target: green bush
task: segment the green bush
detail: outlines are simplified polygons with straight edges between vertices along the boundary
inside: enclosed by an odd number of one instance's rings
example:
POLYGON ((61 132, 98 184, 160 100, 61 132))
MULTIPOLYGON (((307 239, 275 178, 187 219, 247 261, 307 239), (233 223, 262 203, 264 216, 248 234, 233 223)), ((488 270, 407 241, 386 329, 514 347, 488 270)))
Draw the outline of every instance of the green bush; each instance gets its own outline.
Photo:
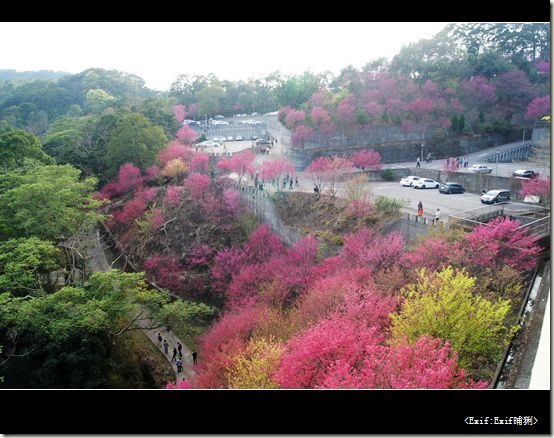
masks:
POLYGON ((385 196, 378 196, 375 201, 375 206, 377 211, 386 212, 397 212, 405 205, 405 201, 394 198, 390 198, 385 196))
POLYGON ((382 171, 381 174, 382 179, 386 181, 390 181, 394 180, 394 173, 392 169, 386 169, 382 171))

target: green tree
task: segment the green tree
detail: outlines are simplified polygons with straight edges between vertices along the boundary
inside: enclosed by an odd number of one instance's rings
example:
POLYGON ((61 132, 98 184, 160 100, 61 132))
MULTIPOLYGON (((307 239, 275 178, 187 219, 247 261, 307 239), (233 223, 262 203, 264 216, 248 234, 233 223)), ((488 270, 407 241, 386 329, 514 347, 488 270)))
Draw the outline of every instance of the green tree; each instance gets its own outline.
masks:
POLYGON ((19 356, 28 356, 38 366, 31 368, 29 379, 33 387, 75 387, 79 388, 96 387, 107 387, 107 375, 118 367, 110 358, 115 339, 129 331, 141 329, 137 324, 142 320, 150 327, 159 327, 160 323, 151 320, 149 314, 158 312, 169 300, 168 296, 160 292, 147 288, 143 273, 124 273, 113 271, 92 274, 86 288, 70 286, 65 287, 56 292, 27 299, 15 297, 8 293, 0 294, 0 340, 9 352, 3 362, 14 360, 19 356))
POLYGON ((132 113, 123 116, 117 125, 110 134, 110 138, 107 147, 106 164, 108 176, 115 176, 120 166, 128 161, 144 171, 148 167, 154 163, 157 153, 163 149, 167 143, 167 139, 161 127, 152 124, 144 115, 140 114, 132 113))
POLYGON ((221 86, 214 84, 205 87, 196 94, 196 97, 198 101, 198 114, 214 115, 218 113, 221 107, 221 100, 224 96, 225 92, 221 86))
POLYGON ((115 103, 116 99, 101 88, 87 90, 85 101, 85 107, 88 112, 95 114, 99 114, 107 108, 115 103))
POLYGON ((139 111, 146 116, 151 122, 162 127, 167 138, 174 138, 180 126, 175 117, 171 100, 165 97, 152 97, 154 98, 149 98, 143 101, 139 111))
POLYGON ((97 183, 96 178, 87 178, 80 181, 80 170, 68 165, 61 166, 43 166, 31 168, 0 175, 0 236, 20 236, 25 237, 36 236, 42 238, 63 241, 74 235, 79 230, 88 229, 89 225, 101 219, 102 215, 97 211, 101 203, 93 198, 97 183))
POLYGON ((463 132, 465 128, 465 118, 464 113, 462 113, 459 118, 458 121, 458 131, 462 133, 464 133, 463 132))
POLYGON ((42 146, 39 139, 34 135, 21 130, 13 129, 0 135, 0 169, 6 171, 22 165, 25 159, 31 158, 46 163, 53 163, 53 160, 42 150, 42 146))
POLYGON ((476 371, 484 363, 490 365, 498 361, 503 350, 519 326, 508 326, 506 321, 510 308, 510 300, 489 301, 474 293, 476 278, 467 276, 464 272, 455 272, 452 267, 448 267, 437 273, 429 273, 422 269, 418 275, 418 283, 410 285, 402 291, 406 298, 399 313, 391 315, 393 339, 400 340, 406 337, 410 343, 416 342, 421 336, 426 335, 448 341, 459 354, 460 367, 469 367, 476 371))
POLYGON ((56 280, 52 278, 52 273, 62 269, 64 265, 64 259, 62 251, 51 242, 34 237, 8 240, 0 243, 0 292, 8 291, 15 295, 27 295, 42 291, 51 292, 54 288, 56 280))

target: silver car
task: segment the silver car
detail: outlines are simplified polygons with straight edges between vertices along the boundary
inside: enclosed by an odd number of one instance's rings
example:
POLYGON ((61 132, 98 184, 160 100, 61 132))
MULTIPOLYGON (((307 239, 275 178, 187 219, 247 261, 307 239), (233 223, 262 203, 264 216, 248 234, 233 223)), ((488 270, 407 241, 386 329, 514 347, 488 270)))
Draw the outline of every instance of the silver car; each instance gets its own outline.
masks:
POLYGON ((487 166, 478 164, 475 164, 468 168, 469 173, 470 172, 477 173, 485 173, 483 174, 491 173, 493 169, 487 166))

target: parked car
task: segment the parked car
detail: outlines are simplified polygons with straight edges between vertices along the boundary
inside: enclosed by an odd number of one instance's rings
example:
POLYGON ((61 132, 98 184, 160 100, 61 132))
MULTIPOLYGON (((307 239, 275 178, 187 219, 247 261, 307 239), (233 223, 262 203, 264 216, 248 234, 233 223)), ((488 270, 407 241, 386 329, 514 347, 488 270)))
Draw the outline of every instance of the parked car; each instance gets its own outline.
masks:
POLYGON ((439 188, 440 184, 440 183, 432 179, 426 178, 420 178, 412 184, 413 189, 432 188, 439 188))
POLYGON ((233 141, 234 140, 233 136, 227 136, 226 140, 229 141, 233 141))
POLYGON ((235 137, 235 139, 236 141, 240 141, 244 140, 243 136, 239 135, 235 137))
POLYGON ((477 173, 490 173, 492 172, 492 168, 489 167, 484 165, 479 164, 475 164, 468 168, 469 173, 470 172, 477 173))
POLYGON ((215 115, 214 118, 217 119, 224 119, 224 116, 222 115, 215 115))
POLYGON ((514 171, 512 175, 513 177, 528 178, 526 179, 534 178, 538 175, 532 170, 531 170, 518 169, 514 171))
POLYGON ((219 147, 220 145, 220 143, 215 141, 204 141, 202 142, 197 144, 198 146, 203 148, 214 147, 219 147))
POLYGON ((412 186, 414 182, 419 180, 420 178, 419 176, 415 176, 411 175, 401 179, 400 181, 400 185, 403 186, 408 186, 408 187, 412 186))
POLYGON ((269 140, 263 139, 260 139, 256 140, 256 145, 259 146, 271 146, 271 142, 269 140))
POLYGON ((495 189, 497 190, 490 190, 481 196, 481 202, 487 204, 491 204, 503 202, 510 202, 510 190, 495 189))
POLYGON ((448 194, 457 193, 463 193, 465 192, 465 188, 461 185, 457 183, 450 182, 446 182, 439 185, 439 192, 442 193, 448 194))

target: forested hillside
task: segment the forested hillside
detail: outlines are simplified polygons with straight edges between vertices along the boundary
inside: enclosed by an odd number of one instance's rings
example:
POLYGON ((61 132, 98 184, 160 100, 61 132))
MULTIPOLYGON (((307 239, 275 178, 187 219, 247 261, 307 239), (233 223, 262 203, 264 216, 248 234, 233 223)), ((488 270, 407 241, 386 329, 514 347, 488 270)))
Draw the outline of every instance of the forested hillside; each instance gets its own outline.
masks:
POLYGON ((433 38, 404 47, 392 60, 372 60, 360 70, 347 65, 338 75, 308 72, 287 77, 278 72, 266 77, 233 82, 214 77, 182 75, 163 93, 148 89, 140 77, 120 71, 93 68, 74 75, 43 71, 33 75, 0 70, 0 373, 7 388, 159 388, 174 380, 173 365, 141 332, 137 320, 159 330, 169 326, 200 352, 193 379, 175 383, 182 388, 487 388, 502 353, 518 329, 517 311, 523 299, 525 282, 538 263, 542 251, 536 240, 509 218, 498 219, 467 232, 435 232, 411 245, 398 233, 383 233, 382 221, 398 216, 402 203, 383 196, 372 201, 363 191, 363 169, 380 169, 380 155, 365 150, 350 157, 324 157, 311 163, 305 174, 330 187, 331 196, 299 197, 287 204, 287 215, 302 218, 308 211, 314 217, 340 213, 342 218, 326 218, 333 235, 303 229, 305 235, 289 247, 241 203, 244 185, 262 182, 283 197, 280 181, 291 182, 296 170, 285 157, 270 157, 260 162, 253 150, 213 158, 193 146, 198 136, 183 120, 279 111, 279 120, 292 131, 292 146, 301 148, 309 142, 323 147, 338 136, 354 144, 376 127, 395 127, 407 132, 430 128, 436 136, 463 136, 529 126, 550 112, 550 24, 452 24, 433 38), (119 260, 131 260, 140 272, 92 268, 102 242, 99 235, 105 225, 118 242, 119 260), (336 195, 342 183, 348 196, 339 202, 336 195))

